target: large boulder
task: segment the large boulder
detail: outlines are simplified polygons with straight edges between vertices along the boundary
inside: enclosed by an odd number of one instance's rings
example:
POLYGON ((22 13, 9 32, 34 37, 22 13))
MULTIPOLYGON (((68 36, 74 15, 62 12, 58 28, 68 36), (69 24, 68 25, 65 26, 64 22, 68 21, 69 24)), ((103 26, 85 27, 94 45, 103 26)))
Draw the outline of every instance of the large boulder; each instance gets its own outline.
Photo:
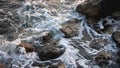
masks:
POLYGON ((112 1, 114 0, 101 0, 103 1, 99 0, 84 0, 86 1, 82 4, 80 4, 76 7, 76 11, 79 13, 81 13, 87 15, 87 17, 90 17, 98 20, 112 14, 112 13, 116 11, 120 11, 120 3, 119 5, 120 1, 120 0, 112 1))

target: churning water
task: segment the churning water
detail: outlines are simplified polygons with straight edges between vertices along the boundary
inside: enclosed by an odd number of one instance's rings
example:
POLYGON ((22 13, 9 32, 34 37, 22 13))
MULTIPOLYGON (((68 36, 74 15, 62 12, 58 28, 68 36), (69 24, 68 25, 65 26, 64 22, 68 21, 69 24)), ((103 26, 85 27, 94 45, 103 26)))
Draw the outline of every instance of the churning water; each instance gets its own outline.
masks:
MULTIPOLYGON (((50 31, 54 32, 54 38, 60 40, 59 44, 64 46, 66 49, 63 55, 55 59, 56 60, 61 60, 64 64, 66 68, 77 68, 77 66, 80 66, 84 68, 100 68, 96 65, 94 65, 94 63, 91 58, 92 56, 94 59, 94 55, 101 51, 107 51, 113 53, 115 53, 117 49, 115 46, 115 43, 112 41, 111 36, 109 33, 100 34, 95 31, 87 24, 87 19, 86 21, 85 16, 81 15, 76 12, 75 11, 76 6, 81 3, 85 1, 83 0, 26 0, 24 3, 23 7, 18 10, 18 12, 21 16, 21 20, 22 19, 25 21, 20 25, 26 28, 25 30, 26 31, 21 34, 19 34, 19 38, 14 41, 11 42, 4 40, 3 41, 1 36, 0 51, 0 59, 6 63, 8 64, 8 68, 10 66, 13 68, 40 68, 38 67, 32 66, 32 63, 35 61, 43 63, 46 62, 52 62, 50 61, 40 61, 36 60, 38 57, 36 53, 34 52, 30 53, 26 53, 24 48, 21 47, 20 50, 21 53, 19 54, 14 53, 15 49, 16 51, 16 47, 20 42, 22 40, 28 40, 28 41, 33 37, 37 37, 45 33, 43 32, 46 31, 50 31), (62 36, 64 35, 59 29, 61 28, 61 24, 62 24, 71 19, 73 19, 74 18, 79 19, 80 21, 79 34, 78 36, 67 39, 62 36), (98 43, 103 46, 98 50, 96 49, 90 48, 90 43, 94 41, 92 40, 103 40, 98 43)), ((99 23, 100 28, 104 28, 105 27, 101 24, 102 22, 101 20, 99 23)), ((111 23, 111 19, 106 18, 107 22, 108 20, 110 24, 114 24, 115 23, 111 23)), ((110 29, 117 30, 117 28, 116 28, 112 28, 110 29)))

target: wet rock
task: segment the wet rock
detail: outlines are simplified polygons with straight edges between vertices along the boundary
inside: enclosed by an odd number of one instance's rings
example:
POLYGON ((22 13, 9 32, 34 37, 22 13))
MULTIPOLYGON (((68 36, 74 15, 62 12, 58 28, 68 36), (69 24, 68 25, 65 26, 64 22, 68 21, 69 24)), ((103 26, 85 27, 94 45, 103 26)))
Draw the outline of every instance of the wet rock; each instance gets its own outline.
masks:
POLYGON ((78 5, 76 9, 76 11, 82 14, 84 14, 90 17, 95 18, 99 16, 99 10, 100 10, 99 6, 94 6, 90 4, 86 4, 88 5, 78 5))
POLYGON ((85 4, 81 4, 76 7, 76 11, 83 14, 87 15, 87 17, 89 17, 94 18, 99 20, 100 19, 112 14, 114 11, 119 11, 120 9, 119 10, 120 6, 119 2, 120 2, 119 0, 114 1, 112 0, 101 0, 103 1, 99 0, 85 0, 87 1, 83 3, 85 4))
POLYGON ((78 35, 78 31, 80 26, 79 20, 75 19, 72 19, 63 24, 61 29, 60 29, 64 34, 65 36, 63 37, 70 38, 68 37, 73 37, 78 35))
POLYGON ((5 68, 5 65, 4 64, 0 62, 0 68, 5 68))
POLYGON ((55 59, 62 55, 65 51, 65 48, 59 45, 58 46, 58 42, 53 40, 49 43, 44 44, 44 46, 39 46, 35 48, 37 53, 38 53, 38 55, 41 61, 42 60, 43 61, 48 60, 55 59))
POLYGON ((112 34, 112 38, 115 42, 118 48, 119 47, 120 49, 120 32, 117 31, 112 34))
POLYGON ((17 46, 24 47, 26 52, 28 53, 29 52, 33 52, 34 51, 34 47, 30 44, 28 43, 22 42, 17 46))
POLYGON ((48 33, 45 34, 47 35, 42 36, 42 41, 43 43, 47 43, 51 41, 52 37, 52 34, 48 32, 48 33))
POLYGON ((112 54, 111 54, 107 52, 102 51, 100 52, 96 55, 95 60, 96 64, 102 67, 105 66, 107 66, 109 64, 109 60, 113 59, 112 58, 112 54))
POLYGON ((89 46, 94 49, 98 50, 102 48, 111 42, 108 41, 108 39, 98 38, 99 39, 95 39, 90 42, 89 46))

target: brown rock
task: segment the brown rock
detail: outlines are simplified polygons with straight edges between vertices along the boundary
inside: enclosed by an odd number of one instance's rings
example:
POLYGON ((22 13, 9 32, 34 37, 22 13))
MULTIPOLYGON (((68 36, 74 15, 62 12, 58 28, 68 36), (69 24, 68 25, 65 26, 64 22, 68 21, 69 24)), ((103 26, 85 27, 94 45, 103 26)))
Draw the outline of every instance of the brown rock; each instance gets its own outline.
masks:
POLYGON ((82 14, 84 14, 88 16, 89 17, 95 18, 99 16, 99 10, 100 10, 99 6, 94 6, 90 4, 81 5, 81 4, 77 6, 76 11, 82 14))
POLYGON ((68 37, 73 37, 78 35, 78 30, 80 26, 79 20, 75 19, 72 19, 63 24, 61 29, 60 29, 64 34, 65 36, 63 37, 70 38, 68 37))
POLYGON ((2 63, 0 63, 0 68, 5 68, 5 65, 2 63))
POLYGON ((112 58, 112 55, 111 54, 107 52, 102 51, 100 52, 96 55, 95 60, 96 64, 97 64, 102 67, 103 66, 107 66, 105 65, 109 64, 109 60, 113 59, 112 58))
POLYGON ((34 50, 33 46, 31 44, 22 42, 23 43, 21 43, 17 46, 24 47, 27 53, 29 52, 33 52, 34 50))

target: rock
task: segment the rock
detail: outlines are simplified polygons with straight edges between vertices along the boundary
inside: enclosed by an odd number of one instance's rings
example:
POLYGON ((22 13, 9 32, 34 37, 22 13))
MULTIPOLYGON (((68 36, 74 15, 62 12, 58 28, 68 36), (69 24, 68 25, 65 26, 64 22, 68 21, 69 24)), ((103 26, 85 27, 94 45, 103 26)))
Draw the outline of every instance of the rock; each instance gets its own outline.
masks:
POLYGON ((108 39, 98 38, 99 39, 95 39, 90 42, 89 46, 94 49, 98 50, 102 48, 111 42, 108 41, 108 39))
POLYGON ((102 67, 104 66, 108 66, 106 65, 109 64, 109 60, 113 59, 112 58, 112 54, 111 54, 107 52, 101 51, 102 52, 98 52, 95 58, 95 60, 96 64, 97 64, 102 67))
POLYGON ((17 46, 24 47, 26 52, 28 53, 29 52, 33 52, 34 51, 34 47, 30 44, 28 43, 22 42, 17 46))
POLYGON ((58 45, 57 41, 52 40, 50 43, 43 44, 45 45, 43 46, 39 46, 35 47, 36 51, 37 52, 39 57, 41 61, 49 60, 58 58, 60 56, 65 52, 65 48, 59 45, 58 45))
POLYGON ((95 18, 99 17, 99 10, 100 10, 99 6, 94 6, 90 4, 85 4, 87 5, 78 5, 76 9, 76 11, 82 14, 84 14, 88 16, 89 17, 95 18))
POLYGON ((118 48, 119 47, 120 49, 120 32, 117 31, 112 34, 112 38, 115 42, 118 48))
POLYGON ((4 64, 0 62, 0 68, 5 68, 5 65, 4 64))
POLYGON ((65 38, 73 37, 78 35, 78 31, 80 26, 79 20, 75 19, 72 19, 63 24, 61 29, 60 30, 64 33, 65 37, 64 35, 65 38))
POLYGON ((51 41, 52 37, 52 34, 48 32, 48 33, 45 34, 47 35, 42 36, 42 41, 43 43, 47 43, 51 41))
POLYGON ((119 11, 120 9, 119 10, 120 6, 119 2, 120 2, 119 0, 114 1, 112 0, 101 0, 103 1, 99 0, 87 0, 83 3, 85 4, 81 4, 76 7, 76 11, 79 13, 81 13, 87 15, 87 17, 94 18, 94 19, 98 19, 98 20, 105 17, 110 15, 115 11, 119 11))

